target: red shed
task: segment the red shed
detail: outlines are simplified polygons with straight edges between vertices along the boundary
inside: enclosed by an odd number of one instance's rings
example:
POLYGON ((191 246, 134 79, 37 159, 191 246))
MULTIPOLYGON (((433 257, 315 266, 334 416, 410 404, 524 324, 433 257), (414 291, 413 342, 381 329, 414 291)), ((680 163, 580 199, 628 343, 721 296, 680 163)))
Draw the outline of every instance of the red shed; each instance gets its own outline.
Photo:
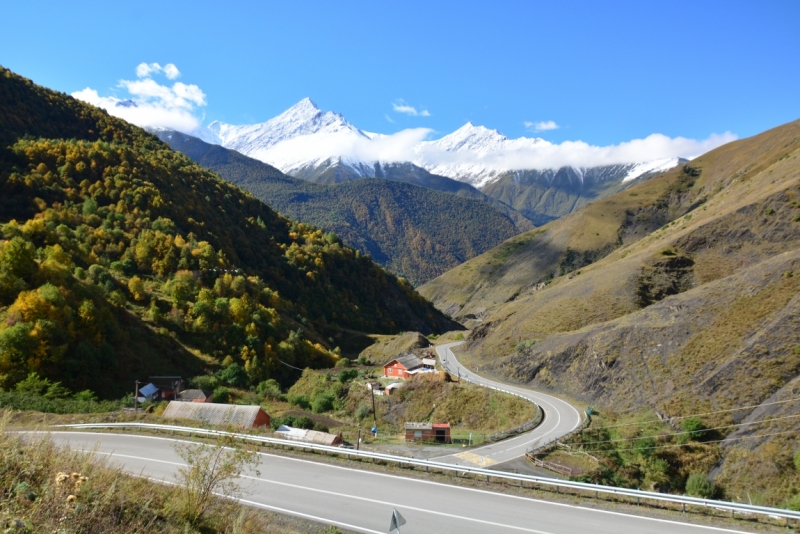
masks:
POLYGON ((412 354, 408 354, 394 359, 384 365, 384 377, 406 379, 410 378, 409 371, 422 368, 424 363, 419 358, 412 354))
POLYGON ((436 424, 428 423, 421 423, 407 422, 405 425, 406 436, 405 437, 406 441, 422 441, 442 443, 451 443, 450 427, 449 423, 436 424))

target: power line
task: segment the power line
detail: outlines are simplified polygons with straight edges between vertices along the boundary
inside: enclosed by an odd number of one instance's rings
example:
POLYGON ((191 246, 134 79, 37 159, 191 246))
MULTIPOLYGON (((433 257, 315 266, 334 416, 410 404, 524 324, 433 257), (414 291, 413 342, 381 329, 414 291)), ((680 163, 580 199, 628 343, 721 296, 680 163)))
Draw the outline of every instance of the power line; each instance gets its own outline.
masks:
MULTIPOLYGON (((736 411, 765 406, 769 406, 778 404, 782 404, 790 402, 800 401, 800 398, 794 398, 781 401, 777 401, 773 402, 735 408, 687 415, 670 417, 669 419, 678 420, 693 417, 698 417, 736 411)), ((645 421, 620 424, 603 426, 603 428, 612 428, 637 425, 641 425, 653 423, 660 423, 665 421, 660 419, 645 421)))
MULTIPOLYGON (((600 441, 584 442, 578 443, 579 446, 587 445, 608 443, 628 441, 632 441, 640 439, 663 437, 669 437, 687 434, 692 434, 699 431, 683 431, 681 432, 669 433, 665 434, 645 436, 640 436, 628 438, 620 438, 600 441)), ((701 431, 709 431, 741 426, 761 424, 788 419, 800 418, 800 415, 792 415, 781 417, 768 419, 757 421, 727 425, 711 428, 705 428, 701 431)), ((596 430, 600 430, 609 427, 600 427, 596 430)), ((638 450, 642 448, 635 448, 638 450)))
POLYGON ((279 362, 286 366, 300 371, 304 371, 304 369, 293 366, 287 363, 282 361, 283 360, 278 359, 279 362))
MULTIPOLYGON (((615 449, 614 452, 621 452, 639 450, 649 450, 680 447, 712 443, 719 443, 727 441, 731 441, 773 436, 789 434, 796 434, 797 430, 790 430, 781 432, 738 437, 707 441, 700 443, 672 444, 659 446, 621 449, 615 449)), ((603 451, 590 451, 593 452, 605 452, 603 451)))

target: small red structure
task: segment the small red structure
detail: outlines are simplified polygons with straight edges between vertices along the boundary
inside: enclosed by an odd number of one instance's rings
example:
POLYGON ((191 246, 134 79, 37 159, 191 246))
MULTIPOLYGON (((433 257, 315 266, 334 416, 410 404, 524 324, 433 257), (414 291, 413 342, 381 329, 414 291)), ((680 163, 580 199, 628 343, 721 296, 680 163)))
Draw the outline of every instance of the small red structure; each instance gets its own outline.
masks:
POLYGON ((409 372, 412 371, 423 368, 423 362, 419 358, 412 354, 408 354, 394 359, 384 365, 383 373, 385 378, 393 378, 408 379, 414 374, 409 372))
POLYGON ((406 434, 405 437, 406 441, 420 441, 442 443, 452 443, 450 432, 450 427, 449 423, 434 424, 432 423, 422 423, 406 422, 405 427, 406 434))

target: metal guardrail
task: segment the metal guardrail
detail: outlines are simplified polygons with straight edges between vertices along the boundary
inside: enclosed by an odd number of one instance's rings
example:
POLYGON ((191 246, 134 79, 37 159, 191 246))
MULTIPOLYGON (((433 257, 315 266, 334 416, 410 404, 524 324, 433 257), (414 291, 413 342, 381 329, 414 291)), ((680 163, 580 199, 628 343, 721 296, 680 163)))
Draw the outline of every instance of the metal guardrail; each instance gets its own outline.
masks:
POLYGON ((543 444, 538 445, 527 450, 526 454, 530 457, 535 454, 539 454, 550 448, 555 446, 562 441, 586 429, 591 422, 591 417, 587 413, 580 425, 568 433, 553 439, 543 444))
POLYGON ((543 416, 543 412, 538 403, 534 403, 537 409, 536 414, 533 419, 515 428, 503 431, 487 436, 487 441, 498 441, 506 438, 510 436, 520 434, 534 429, 542 422, 543 416))
MULTIPOLYGON (((490 389, 521 398, 535 405, 537 409, 536 414, 533 419, 515 428, 490 435, 485 438, 489 442, 498 441, 514 435, 520 434, 535 429, 544 420, 544 413, 539 404, 519 393, 492 386, 487 385, 475 382, 467 377, 461 377, 459 374, 458 378, 485 388, 490 389)), ((444 362, 440 362, 445 371, 447 371, 452 377, 453 373, 444 362)))
POLYGON ((470 474, 482 477, 515 481, 521 485, 525 483, 551 487, 606 494, 636 498, 638 502, 643 499, 665 503, 682 504, 684 510, 687 505, 713 508, 741 514, 754 514, 786 519, 800 519, 800 512, 790 510, 708 499, 607 486, 528 475, 504 472, 475 467, 471 467, 364 451, 355 450, 282 439, 191 427, 183 427, 142 423, 89 423, 85 424, 57 425, 57 428, 93 429, 114 429, 135 428, 183 433, 201 436, 225 436, 258 444, 268 444, 326 453, 338 454, 350 458, 368 459, 374 461, 390 462, 412 467, 423 467, 427 470, 434 469, 447 472, 470 474))

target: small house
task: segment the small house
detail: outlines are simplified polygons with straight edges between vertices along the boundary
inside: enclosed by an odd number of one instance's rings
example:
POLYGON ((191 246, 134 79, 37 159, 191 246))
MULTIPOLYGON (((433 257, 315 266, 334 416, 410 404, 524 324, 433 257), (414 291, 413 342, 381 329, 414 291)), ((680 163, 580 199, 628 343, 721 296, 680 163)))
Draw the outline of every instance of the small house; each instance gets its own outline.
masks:
POLYGON ((429 370, 434 370, 435 368, 436 362, 436 358, 435 358, 431 356, 427 356, 422 359, 422 362, 424 369, 429 370))
POLYGON ((438 424, 426 422, 421 423, 411 422, 405 423, 405 437, 406 441, 423 442, 452 443, 449 423, 444 423, 438 424))
POLYGON ((184 388, 184 384, 183 379, 179 376, 150 376, 147 381, 159 389, 158 400, 175 400, 177 396, 184 388))
POLYGON ((419 370, 423 369, 423 362, 416 356, 412 354, 408 354, 394 359, 384 365, 384 377, 393 378, 408 379, 419 370))
POLYGON ((163 418, 184 419, 189 419, 212 425, 232 425, 241 428, 260 428, 270 425, 270 416, 257 405, 235 405, 205 402, 191 402, 171 401, 163 414, 163 418))
POLYGON ((211 392, 204 391, 199 389, 189 389, 183 391, 178 394, 177 400, 183 402, 192 402, 209 403, 213 402, 213 397, 211 392))

